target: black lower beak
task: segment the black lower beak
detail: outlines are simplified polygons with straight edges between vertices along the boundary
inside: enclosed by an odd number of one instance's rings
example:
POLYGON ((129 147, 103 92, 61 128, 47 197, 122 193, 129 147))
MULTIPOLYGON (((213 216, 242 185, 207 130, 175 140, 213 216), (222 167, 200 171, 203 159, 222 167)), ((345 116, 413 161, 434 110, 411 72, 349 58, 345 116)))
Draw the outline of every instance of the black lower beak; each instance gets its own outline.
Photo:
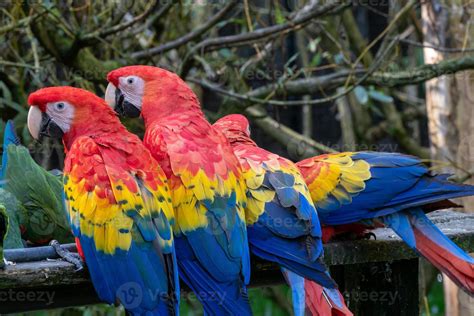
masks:
POLYGON ((140 116, 140 109, 138 108, 134 105, 126 100, 125 101, 125 97, 123 94, 120 89, 117 88, 115 92, 115 110, 120 116, 132 118, 136 118, 140 116))
POLYGON ((43 112, 42 115, 41 123, 40 128, 40 132, 39 136, 41 137, 62 138, 62 137, 64 133, 62 129, 53 121, 49 115, 43 112))

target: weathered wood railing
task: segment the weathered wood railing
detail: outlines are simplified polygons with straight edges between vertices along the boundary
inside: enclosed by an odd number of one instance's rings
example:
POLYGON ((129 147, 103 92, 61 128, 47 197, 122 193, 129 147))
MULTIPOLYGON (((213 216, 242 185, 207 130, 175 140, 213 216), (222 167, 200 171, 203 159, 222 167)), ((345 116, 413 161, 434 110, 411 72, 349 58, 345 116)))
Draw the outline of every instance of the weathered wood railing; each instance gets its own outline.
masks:
MULTIPOLYGON (((419 315, 418 257, 389 229, 375 229, 376 240, 365 240, 336 242, 325 245, 325 260, 331 267, 331 271, 346 299, 349 306, 355 315, 419 315)), ((5 258, 15 263, 0 271, 0 313, 6 313, 99 303, 86 271, 76 271, 73 265, 58 259, 52 247, 33 248, 5 251, 5 258)), ((439 211, 430 214, 430 218, 455 242, 467 251, 474 252, 474 215, 447 211, 439 211)), ((255 287, 280 283, 284 281, 276 265, 253 257, 251 286, 255 287)), ((65 245, 64 247, 74 251, 74 245, 65 245)))

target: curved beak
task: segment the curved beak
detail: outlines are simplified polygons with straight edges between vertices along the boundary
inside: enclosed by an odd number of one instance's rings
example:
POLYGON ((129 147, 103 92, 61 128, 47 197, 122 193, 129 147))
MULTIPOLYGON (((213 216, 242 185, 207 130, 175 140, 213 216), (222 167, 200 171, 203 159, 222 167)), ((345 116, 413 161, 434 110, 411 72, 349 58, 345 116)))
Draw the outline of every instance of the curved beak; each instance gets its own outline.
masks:
POLYGON ((41 120, 42 122, 42 113, 37 106, 31 106, 29 112, 28 111, 27 124, 30 133, 35 140, 39 139, 41 120))
POLYGON ((31 106, 28 115, 27 123, 29 131, 33 138, 37 140, 44 136, 48 137, 57 138, 62 138, 64 133, 60 127, 51 119, 49 115, 42 111, 36 106, 31 106))
POLYGON ((115 96, 117 89, 112 83, 109 83, 106 89, 105 96, 105 100, 106 102, 111 108, 115 110, 116 102, 115 96))
POLYGON ((120 89, 111 83, 109 83, 106 90, 105 96, 105 100, 109 106, 113 108, 118 115, 123 117, 136 118, 140 116, 140 109, 138 108, 130 102, 126 100, 125 96, 120 89))

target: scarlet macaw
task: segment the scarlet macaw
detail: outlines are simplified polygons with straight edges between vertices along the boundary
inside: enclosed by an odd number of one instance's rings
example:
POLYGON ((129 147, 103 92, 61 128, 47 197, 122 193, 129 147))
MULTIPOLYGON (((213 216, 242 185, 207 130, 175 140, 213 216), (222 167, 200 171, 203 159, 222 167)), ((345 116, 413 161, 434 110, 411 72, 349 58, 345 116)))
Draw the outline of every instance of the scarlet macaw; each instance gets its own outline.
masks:
POLYGON ((64 173, 64 189, 67 208, 71 226, 78 247, 82 252, 89 270, 94 287, 100 299, 110 304, 121 303, 132 315, 173 315, 178 313, 179 287, 172 229, 171 225, 174 220, 172 205, 166 178, 159 166, 138 138, 123 127, 113 111, 102 99, 85 90, 69 87, 52 87, 39 90, 31 94, 28 99, 29 106, 28 125, 30 132, 36 140, 41 136, 62 137, 66 150, 64 173))
POLYGON ((204 307, 206 313, 214 315, 232 314, 237 315, 251 315, 246 288, 250 275, 250 263, 244 209, 246 199, 240 165, 225 137, 207 122, 194 93, 177 75, 159 68, 147 66, 128 66, 113 71, 108 74, 109 85, 106 92, 106 100, 120 115, 132 117, 143 116, 146 129, 144 143, 163 168, 169 181, 176 215, 175 228, 176 249, 181 278, 197 295, 204 307))
POLYGON ((350 230, 352 225, 356 224, 359 233, 364 232, 360 221, 379 220, 391 228, 413 249, 418 252, 472 296, 474 292, 474 259, 455 244, 436 227, 424 213, 431 211, 456 206, 450 199, 465 196, 474 195, 474 186, 458 184, 447 180, 448 175, 432 175, 424 164, 416 157, 395 153, 367 152, 348 152, 336 154, 329 154, 309 158, 297 163, 307 183, 322 224, 333 225, 333 233, 350 230))
MULTIPOLYGON (((355 235, 364 235, 368 229, 379 226, 383 223, 390 227, 412 248, 417 251, 471 295, 474 290, 474 260, 448 238, 426 217, 425 212, 455 206, 449 199, 463 196, 474 195, 474 186, 457 184, 447 180, 447 175, 431 175, 426 167, 415 157, 395 153, 359 152, 353 153, 327 154, 306 159, 296 164, 307 184, 321 223, 329 226, 323 227, 323 239, 329 240, 335 234, 357 233, 355 235)), ((230 125, 249 136, 250 132, 248 122, 245 117, 238 115, 230 115, 225 118, 230 125)), ((306 287, 307 296, 311 289, 306 287)))
POLYGON ((282 266, 287 282, 291 285, 295 315, 304 315, 305 303, 312 315, 352 315, 345 305, 343 299, 322 260, 323 249, 321 240, 322 234, 321 227, 316 210, 311 200, 310 193, 302 176, 295 164, 284 158, 260 148, 250 137, 250 130, 248 120, 242 115, 235 114, 226 116, 217 121, 213 126, 221 130, 230 142, 234 151, 241 164, 246 182, 248 201, 246 210, 249 241, 252 253, 264 259, 278 263, 282 266))

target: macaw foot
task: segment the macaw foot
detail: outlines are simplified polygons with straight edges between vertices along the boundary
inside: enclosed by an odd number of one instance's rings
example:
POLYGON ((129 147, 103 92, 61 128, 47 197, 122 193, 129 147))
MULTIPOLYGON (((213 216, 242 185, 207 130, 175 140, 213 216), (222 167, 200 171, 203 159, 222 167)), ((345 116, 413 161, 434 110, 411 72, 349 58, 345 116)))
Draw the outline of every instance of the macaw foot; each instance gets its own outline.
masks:
POLYGON ((15 263, 11 261, 9 261, 4 258, 3 257, 4 266, 11 265, 15 265, 15 263))
POLYGON ((377 239, 375 234, 371 232, 369 232, 365 233, 362 237, 363 239, 370 240, 371 238, 372 236, 375 241, 377 239))
POLYGON ((50 242, 50 246, 52 246, 55 250, 59 257, 72 264, 76 267, 76 271, 81 271, 84 267, 83 263, 79 255, 80 254, 73 253, 67 250, 62 248, 60 244, 57 240, 53 240, 50 242))

